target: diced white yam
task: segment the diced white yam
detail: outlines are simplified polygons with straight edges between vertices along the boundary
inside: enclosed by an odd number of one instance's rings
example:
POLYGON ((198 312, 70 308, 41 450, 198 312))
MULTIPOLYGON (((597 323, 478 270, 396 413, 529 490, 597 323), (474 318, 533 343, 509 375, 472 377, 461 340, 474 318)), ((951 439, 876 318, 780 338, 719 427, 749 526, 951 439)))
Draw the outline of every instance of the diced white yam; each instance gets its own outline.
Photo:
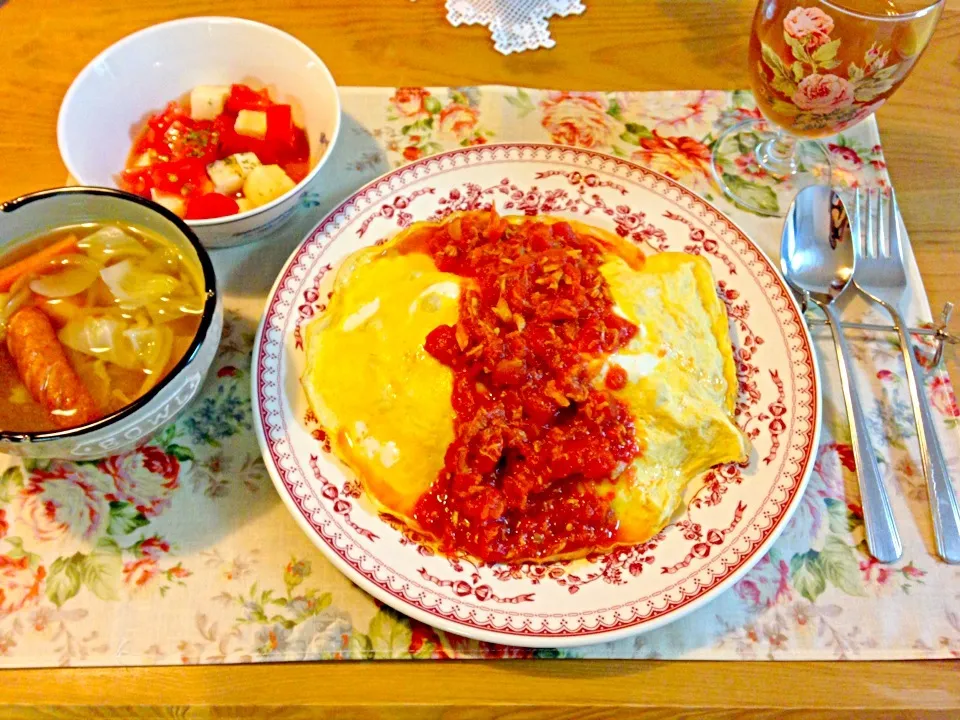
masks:
POLYGON ((239 212, 245 212, 249 210, 252 210, 255 206, 251 200, 245 197, 240 197, 236 199, 239 208, 239 212))
POLYGON ((207 172, 208 176, 215 186, 217 192, 227 195, 231 195, 239 191, 243 185, 245 179, 249 172, 261 164, 255 153, 235 153, 223 159, 215 161, 207 166, 207 172))
POLYGON ((262 139, 265 137, 267 128, 266 112, 262 111, 240 110, 236 119, 234 129, 237 134, 262 139))
POLYGON ((279 197, 295 187, 296 183, 277 165, 261 165, 250 172, 244 183, 243 192, 246 198, 252 202, 255 207, 265 204, 279 197))
POLYGON ((134 163, 134 167, 145 167, 151 165, 153 162, 153 158, 149 150, 142 154, 136 159, 134 163))
POLYGON ((196 87, 191 91, 190 100, 191 118, 195 120, 212 120, 222 113, 225 102, 230 93, 230 86, 211 86, 201 85, 196 87))
POLYGON ((181 218, 185 216, 186 208, 186 204, 184 198, 177 194, 160 191, 154 188, 151 191, 152 200, 157 203, 166 208, 181 218))

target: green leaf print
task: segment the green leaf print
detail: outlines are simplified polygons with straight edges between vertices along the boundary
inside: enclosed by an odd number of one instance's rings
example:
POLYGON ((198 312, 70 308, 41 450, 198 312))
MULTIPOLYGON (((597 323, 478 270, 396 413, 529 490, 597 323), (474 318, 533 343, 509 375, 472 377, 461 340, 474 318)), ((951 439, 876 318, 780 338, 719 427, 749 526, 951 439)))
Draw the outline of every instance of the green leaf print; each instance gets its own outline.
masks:
POLYGON ((838 38, 821 46, 814 51, 812 58, 821 68, 828 69, 834 69, 840 62, 835 59, 842 40, 838 38))
POLYGON ((175 423, 164 428, 156 437, 154 441, 157 446, 164 447, 171 444, 175 437, 176 433, 176 428, 175 423))
POLYGON ((117 536, 126 535, 141 527, 148 525, 149 521, 143 513, 138 511, 131 503, 118 501, 110 501, 109 523, 107 531, 108 535, 117 536))
POLYGON ((363 659, 368 660, 374 658, 374 652, 370 637, 362 633, 355 632, 351 634, 348 645, 348 651, 350 659, 363 659))
POLYGON ((765 43, 761 43, 761 54, 764 64, 770 69, 773 74, 772 85, 778 91, 787 95, 792 95, 796 90, 796 84, 793 79, 793 73, 787 67, 782 60, 772 48, 765 43))
POLYGON ((384 608, 379 611, 370 622, 369 631, 369 638, 373 652, 378 657, 403 658, 409 657, 409 650, 412 639, 412 631, 409 624, 409 620, 395 612, 384 608))
POLYGON ((825 498, 830 532, 835 534, 845 536, 852 532, 858 523, 843 501, 838 500, 831 498, 825 498))
POLYGON ((81 586, 81 567, 85 558, 80 552, 70 557, 59 557, 52 564, 46 580, 45 592, 49 600, 59 608, 68 600, 77 594, 81 586))
POLYGON ((794 555, 790 563, 791 580, 794 587, 800 594, 812 602, 826 589, 826 577, 820 555, 816 550, 809 550, 808 552, 794 555))
POLYGON ((529 94, 523 88, 518 88, 515 96, 504 96, 507 103, 517 109, 518 117, 523 118, 535 109, 533 102, 529 94))
POLYGON ((649 138, 653 137, 653 133, 645 126, 635 123, 630 122, 625 124, 625 130, 619 137, 623 141, 633 145, 640 145, 640 139, 649 138))
POLYGON ((0 503, 7 503, 11 502, 13 498, 24 485, 24 478, 22 469, 17 465, 7 468, 0 476, 0 503))
POLYGON ((801 62, 812 66, 815 64, 813 60, 802 43, 798 39, 791 36, 787 33, 784 33, 784 40, 790 48, 795 59, 801 62))
POLYGON ((738 175, 724 173, 723 177, 724 181, 733 193, 750 200, 759 207, 768 212, 773 213, 779 212, 779 205, 776 194, 772 188, 748 180, 738 175))
POLYGON ((165 447, 167 453, 175 457, 180 462, 194 461, 195 457, 193 451, 188 447, 176 444, 171 444, 165 447))
POLYGON ((857 102, 869 102, 891 89, 895 82, 894 76, 900 67, 897 63, 886 68, 882 68, 869 77, 864 77, 855 83, 854 92, 854 97, 857 102))
POLYGON ((796 117, 799 113, 799 109, 792 103, 774 97, 771 102, 774 112, 789 117, 796 117))
POLYGON ((103 600, 117 600, 118 596, 116 589, 120 582, 122 565, 121 550, 115 541, 110 538, 101 538, 91 553, 83 561, 81 568, 81 578, 84 585, 99 598, 103 600))
POLYGON ((621 108, 616 98, 611 98, 608 105, 607 114, 617 120, 622 122, 623 120, 621 108))
POLYGON ((442 108, 441 102, 434 96, 430 95, 425 99, 424 104, 425 109, 431 114, 435 114, 440 112, 442 108))
POLYGON ((859 569, 859 565, 854 550, 841 539, 834 536, 828 536, 823 549, 820 554, 820 558, 826 577, 829 582, 848 595, 861 596, 865 595, 859 569))

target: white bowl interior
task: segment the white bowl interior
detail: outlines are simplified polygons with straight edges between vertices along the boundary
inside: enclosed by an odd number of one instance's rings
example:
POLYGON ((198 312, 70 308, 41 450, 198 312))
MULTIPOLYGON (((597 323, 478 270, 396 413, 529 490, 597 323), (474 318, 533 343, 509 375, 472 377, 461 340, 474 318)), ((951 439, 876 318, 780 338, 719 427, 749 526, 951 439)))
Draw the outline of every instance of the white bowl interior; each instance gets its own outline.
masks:
POLYGON ((148 117, 199 84, 229 84, 243 82, 270 89, 272 99, 293 104, 295 121, 306 129, 311 149, 311 160, 317 164, 323 151, 320 139, 323 134, 332 144, 339 125, 339 101, 335 85, 325 65, 303 44, 275 28, 250 21, 231 18, 193 18, 160 24, 129 36, 106 50, 81 72, 65 97, 58 123, 58 143, 67 169, 81 184, 116 187, 115 177, 124 167, 133 139, 148 117))

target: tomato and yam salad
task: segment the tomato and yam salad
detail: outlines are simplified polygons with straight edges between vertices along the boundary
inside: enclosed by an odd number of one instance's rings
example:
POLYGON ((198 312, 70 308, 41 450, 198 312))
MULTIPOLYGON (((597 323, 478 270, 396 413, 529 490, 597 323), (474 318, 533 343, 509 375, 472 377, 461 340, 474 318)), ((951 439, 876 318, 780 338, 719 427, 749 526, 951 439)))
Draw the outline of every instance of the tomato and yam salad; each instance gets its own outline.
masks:
POLYGON ((189 349, 198 330, 207 299, 198 262, 185 257, 169 240, 143 228, 109 223, 90 223, 60 229, 0 257, 0 432, 40 432, 67 429, 92 423, 117 411, 147 393, 166 377, 189 349))
POLYGON ((645 253, 621 237, 582 223, 544 216, 501 216, 495 210, 459 212, 441 221, 416 223, 382 244, 355 252, 342 263, 324 314, 307 325, 304 342, 307 363, 301 381, 321 429, 317 436, 355 472, 380 509, 422 535, 443 554, 469 556, 486 563, 546 562, 581 557, 650 539, 665 526, 681 503, 686 486, 711 465, 745 459, 746 441, 733 419, 738 386, 726 310, 718 297, 709 264, 704 258, 677 252, 645 253))
POLYGON ((267 89, 257 90, 241 83, 228 86, 197 85, 185 98, 171 102, 161 111, 150 117, 133 144, 126 166, 117 179, 120 188, 153 200, 185 219, 196 220, 224 217, 253 209, 268 203, 286 193, 307 176, 311 168, 309 143, 304 129, 294 122, 292 105, 274 102, 267 89))

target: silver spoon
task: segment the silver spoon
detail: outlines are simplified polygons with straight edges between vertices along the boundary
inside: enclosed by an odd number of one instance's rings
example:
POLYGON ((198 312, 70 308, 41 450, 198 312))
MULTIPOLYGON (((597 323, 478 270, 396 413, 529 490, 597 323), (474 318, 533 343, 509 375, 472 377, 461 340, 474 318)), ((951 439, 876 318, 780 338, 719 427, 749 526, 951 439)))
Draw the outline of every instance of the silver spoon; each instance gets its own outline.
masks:
POLYGON ((787 215, 781 240, 781 268, 788 282, 822 309, 831 327, 834 337, 844 399, 850 424, 852 442, 861 496, 868 548, 875 558, 886 563, 897 561, 902 553, 902 545, 871 441, 855 380, 851 374, 852 356, 833 303, 851 283, 855 260, 842 201, 828 186, 809 186, 798 193, 787 215))

